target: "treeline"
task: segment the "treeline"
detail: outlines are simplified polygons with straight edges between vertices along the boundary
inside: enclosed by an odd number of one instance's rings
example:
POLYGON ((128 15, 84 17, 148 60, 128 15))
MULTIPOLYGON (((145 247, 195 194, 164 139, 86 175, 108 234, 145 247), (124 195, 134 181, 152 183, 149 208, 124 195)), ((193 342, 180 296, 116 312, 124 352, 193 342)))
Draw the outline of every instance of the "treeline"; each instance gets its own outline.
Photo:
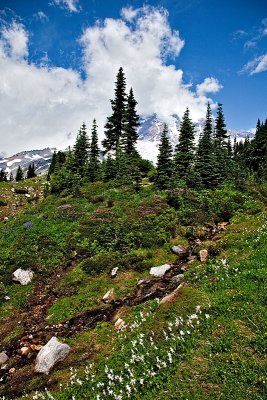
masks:
POLYGON ((1 169, 0 172, 0 182, 14 181, 14 180, 18 182, 24 179, 30 179, 35 177, 38 175, 36 175, 34 163, 30 163, 28 167, 28 169, 25 175, 24 174, 22 169, 20 165, 18 167, 16 171, 15 178, 14 177, 12 171, 9 176, 8 178, 8 173, 1 169))
POLYGON ((136 148, 138 137, 139 117, 136 110, 137 103, 132 88, 126 94, 126 80, 122 67, 118 72, 115 84, 115 95, 111 102, 112 114, 107 119, 105 127, 105 137, 102 143, 102 151, 99 146, 96 121, 94 119, 89 138, 84 122, 79 131, 74 147, 69 149, 67 153, 59 152, 54 154, 48 174, 48 180, 50 180, 52 193, 59 193, 65 190, 70 191, 78 190, 83 183, 89 182, 113 180, 119 184, 133 184, 136 190, 140 190, 142 178, 147 175, 155 184, 158 189, 165 189, 184 186, 202 189, 214 189, 224 182, 230 181, 241 187, 248 179, 261 180, 267 178, 267 120, 264 124, 258 121, 255 137, 251 142, 247 138, 243 143, 235 141, 233 145, 227 132, 222 105, 218 103, 217 114, 214 122, 210 105, 208 103, 205 123, 198 142, 196 144, 195 128, 190 116, 190 110, 186 109, 181 122, 178 143, 173 150, 170 142, 167 125, 165 125, 161 137, 156 168, 148 161, 142 159, 136 148))

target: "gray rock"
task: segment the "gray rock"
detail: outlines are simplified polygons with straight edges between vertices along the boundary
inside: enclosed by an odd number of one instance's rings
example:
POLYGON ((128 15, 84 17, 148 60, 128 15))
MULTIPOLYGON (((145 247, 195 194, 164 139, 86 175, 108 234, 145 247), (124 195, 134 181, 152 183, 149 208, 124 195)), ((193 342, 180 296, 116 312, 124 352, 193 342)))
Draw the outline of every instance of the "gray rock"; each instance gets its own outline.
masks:
POLYGON ((111 289, 103 296, 102 301, 107 302, 113 299, 114 299, 114 288, 111 289))
POLYGON ((35 371, 41 373, 49 374, 49 372, 57 362, 64 360, 70 351, 70 347, 66 344, 59 342, 56 337, 52 337, 49 341, 40 351, 37 356, 36 360, 35 371))
POLYGON ((111 278, 115 278, 117 274, 118 268, 119 267, 114 267, 116 268, 113 268, 110 274, 111 278))
POLYGON ((0 366, 1 366, 7 362, 8 358, 7 354, 5 352, 1 352, 0 355, 0 366))
POLYGON ((173 253, 177 255, 182 256, 187 254, 187 251, 184 246, 180 245, 175 245, 177 246, 173 246, 171 249, 173 253))
POLYGON ((155 277, 163 277, 165 274, 171 267, 169 264, 165 264, 157 267, 152 267, 150 270, 150 274, 155 277))
POLYGON ((18 282, 22 285, 26 285, 32 281, 34 275, 33 271, 29 270, 24 270, 20 268, 13 272, 13 281, 18 282))
POLYGON ((184 276, 184 274, 179 274, 175 276, 174 275, 171 279, 171 282, 174 284, 179 284, 181 280, 184 276))

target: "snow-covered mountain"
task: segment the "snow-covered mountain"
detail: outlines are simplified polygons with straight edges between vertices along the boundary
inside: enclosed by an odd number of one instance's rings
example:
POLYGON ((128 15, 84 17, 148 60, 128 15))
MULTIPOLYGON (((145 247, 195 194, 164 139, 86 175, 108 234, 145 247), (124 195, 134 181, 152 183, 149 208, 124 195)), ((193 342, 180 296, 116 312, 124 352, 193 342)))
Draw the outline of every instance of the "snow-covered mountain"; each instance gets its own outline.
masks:
MULTIPOLYGON (((142 156, 147 159, 154 162, 156 161, 158 152, 158 147, 160 139, 164 124, 162 120, 158 118, 156 114, 146 118, 141 118, 141 124, 139 128, 139 134, 138 149, 142 156)), ((178 139, 179 135, 180 120, 177 115, 172 115, 168 121, 168 125, 169 137, 173 147, 177 144, 178 139)), ((243 140, 247 137, 251 138, 254 136, 254 132, 250 131, 238 130, 228 130, 228 133, 232 140, 237 139, 237 141, 243 140)), ((202 119, 195 123, 196 143, 203 129, 206 120, 202 119)))
POLYGON ((5 171, 9 174, 12 172, 15 177, 15 175, 19 164, 25 173, 28 168, 29 164, 34 163, 36 173, 39 175, 46 173, 51 162, 52 156, 55 149, 46 148, 42 150, 36 150, 24 151, 16 154, 10 157, 0 158, 0 169, 5 171))

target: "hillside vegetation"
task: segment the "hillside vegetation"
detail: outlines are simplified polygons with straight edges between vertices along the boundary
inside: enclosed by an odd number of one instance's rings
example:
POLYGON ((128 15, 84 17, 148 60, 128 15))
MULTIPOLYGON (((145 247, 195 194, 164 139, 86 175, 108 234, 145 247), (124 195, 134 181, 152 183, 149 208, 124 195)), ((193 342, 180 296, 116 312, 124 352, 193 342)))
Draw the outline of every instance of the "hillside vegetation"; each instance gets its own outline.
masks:
MULTIPOLYGON (((265 399, 267 395, 266 376, 266 231, 266 213, 267 189, 263 186, 247 186, 243 193, 228 185, 212 190, 177 189, 168 191, 158 191, 150 185, 143 186, 138 193, 130 186, 114 187, 114 183, 95 182, 81 187, 79 197, 73 194, 62 197, 51 195, 2 224, 0 237, 1 321, 0 331, 1 347, 9 356, 7 364, 1 371, 0 394, 6 398, 59 399, 265 399), (53 336, 70 345, 71 351, 64 361, 57 364, 48 376, 33 372, 37 351, 53 336), (12 282, 12 272, 19 267, 33 270, 34 280, 25 287, 12 282), (172 268, 161 278, 151 277, 150 268, 168 263, 172 268), (190 250, 191 260, 173 254, 170 249, 174 245, 181 245, 190 250), (200 249, 208 249, 209 258, 206 262, 200 262, 198 257, 200 249), (112 296, 104 303, 101 298, 112 288, 112 296), (118 267, 117 275, 112 279, 110 274, 113 267, 118 267), (27 346, 32 350, 24 355, 20 349, 27 346), (173 278, 182 273, 179 282, 173 278), (118 330, 117 320, 123 321, 118 330), (171 293, 166 302, 160 302, 171 293), (219 224, 230 221, 230 225, 219 224)), ((15 183, 4 183, 4 190, 10 190, 15 183)), ((42 185, 34 180, 30 185, 42 185)))

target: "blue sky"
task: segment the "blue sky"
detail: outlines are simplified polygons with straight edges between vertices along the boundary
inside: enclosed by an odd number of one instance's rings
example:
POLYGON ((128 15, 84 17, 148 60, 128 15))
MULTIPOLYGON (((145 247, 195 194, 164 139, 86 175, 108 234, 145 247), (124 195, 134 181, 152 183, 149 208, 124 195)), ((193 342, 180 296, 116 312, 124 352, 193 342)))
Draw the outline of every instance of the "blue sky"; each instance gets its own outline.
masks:
MULTIPOLYGON (((85 119, 89 124, 95 113, 101 123, 109 109, 108 99, 112 96, 114 78, 118 65, 123 66, 139 101, 139 113, 146 115, 154 111, 167 117, 168 112, 181 115, 187 105, 192 109, 193 120, 202 116, 208 100, 223 102, 228 129, 250 129, 256 126, 257 117, 264 120, 267 116, 267 3, 262 0, 184 0, 135 1, 79 0, 11 0, 0 0, 2 57, 0 81, 6 89, 0 92, 0 105, 4 104, 4 119, 0 114, 0 129, 4 135, 15 127, 22 132, 17 142, 17 150, 22 148, 27 137, 34 136, 31 145, 41 146, 45 135, 49 145, 65 143, 66 138, 72 138, 79 119, 85 119), (46 129, 39 127, 39 137, 35 132, 39 116, 46 129), (137 44, 140 36, 143 45, 137 44), (107 17, 111 23, 104 22, 107 17), (136 67, 137 60, 140 68, 136 67), (142 63, 146 64, 142 70, 142 63)), ((12 145, 12 138, 7 138, 2 151, 9 151, 12 145)))

